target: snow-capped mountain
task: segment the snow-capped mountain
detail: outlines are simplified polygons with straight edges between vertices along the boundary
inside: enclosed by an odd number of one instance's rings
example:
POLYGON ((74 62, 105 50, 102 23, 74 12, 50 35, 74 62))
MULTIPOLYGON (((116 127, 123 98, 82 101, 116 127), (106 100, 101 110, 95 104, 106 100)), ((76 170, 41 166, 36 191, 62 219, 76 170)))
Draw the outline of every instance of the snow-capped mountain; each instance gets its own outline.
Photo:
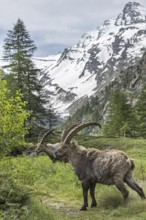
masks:
POLYGON ((117 76, 121 69, 125 69, 130 65, 136 64, 142 56, 146 48, 146 9, 138 3, 134 2, 128 2, 125 6, 122 12, 114 19, 106 20, 102 26, 91 32, 84 34, 76 45, 70 48, 64 50, 64 52, 54 56, 50 56, 46 58, 34 58, 34 61, 39 68, 43 69, 41 77, 44 83, 44 91, 49 100, 54 108, 63 116, 67 115, 81 104, 86 98, 98 93, 102 90, 117 76))

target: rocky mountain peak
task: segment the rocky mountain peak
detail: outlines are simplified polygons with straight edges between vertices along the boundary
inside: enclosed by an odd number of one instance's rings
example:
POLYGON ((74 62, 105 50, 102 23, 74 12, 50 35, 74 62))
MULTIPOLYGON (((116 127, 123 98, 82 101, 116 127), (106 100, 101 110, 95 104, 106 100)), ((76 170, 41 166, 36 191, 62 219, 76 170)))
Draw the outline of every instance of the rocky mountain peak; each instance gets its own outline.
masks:
POLYGON ((69 48, 64 49, 64 52, 41 59, 39 58, 34 60, 36 66, 42 70, 40 78, 44 84, 44 91, 46 98, 48 101, 48 109, 51 104, 59 115, 64 118, 71 114, 79 107, 84 104, 86 100, 92 96, 98 96, 100 100, 104 99, 103 92, 111 82, 117 79, 118 75, 128 67, 137 64, 146 49, 146 9, 138 3, 134 2, 128 2, 125 6, 120 14, 116 18, 107 20, 97 29, 84 34, 79 40, 77 44, 69 48))
POLYGON ((66 48, 62 54, 56 55, 54 58, 50 57, 45 61, 35 60, 37 66, 41 66, 44 71, 42 71, 42 80, 45 82, 44 89, 46 96, 51 104, 60 115, 61 117, 65 117, 74 112, 79 107, 84 104, 85 101, 93 95, 96 95, 102 99, 104 89, 108 86, 110 82, 117 78, 121 70, 125 69, 129 66, 135 65, 140 59, 146 49, 146 9, 138 3, 134 2, 128 2, 125 6, 120 14, 115 18, 106 20, 101 27, 97 29, 84 34, 79 40, 77 44, 70 48, 66 48))
POLYGON ((116 20, 115 25, 130 25, 140 23, 142 23, 146 21, 146 9, 138 3, 136 2, 130 2, 126 4, 124 8, 122 13, 119 14, 116 20))

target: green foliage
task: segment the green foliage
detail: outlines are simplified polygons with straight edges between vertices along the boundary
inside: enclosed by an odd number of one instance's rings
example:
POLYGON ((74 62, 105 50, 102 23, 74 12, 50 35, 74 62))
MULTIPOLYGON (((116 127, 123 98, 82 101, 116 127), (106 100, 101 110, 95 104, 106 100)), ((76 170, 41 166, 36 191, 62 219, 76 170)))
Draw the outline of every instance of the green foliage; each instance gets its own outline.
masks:
POLYGON ((1 159, 0 164, 0 210, 2 210, 1 216, 2 214, 3 218, 0 218, 1 219, 6 219, 4 220, 11 219, 15 219, 17 216, 19 219, 19 215, 23 214, 21 209, 24 205, 25 207, 26 202, 29 198, 29 194, 30 194, 29 190, 22 185, 18 179, 17 179, 15 174, 16 172, 15 166, 11 159, 11 158, 6 157, 8 158, 5 158, 1 159))
POLYGON ((42 91, 43 87, 40 81, 39 80, 40 70, 36 67, 32 61, 32 57, 34 52, 36 49, 36 47, 33 40, 31 40, 30 36, 22 20, 18 19, 12 30, 9 30, 4 42, 4 53, 3 57, 5 61, 7 61, 8 64, 3 68, 6 68, 8 73, 10 74, 6 74, 5 78, 8 84, 9 89, 10 89, 12 94, 15 95, 16 91, 19 90, 23 95, 23 100, 27 102, 26 106, 25 107, 27 110, 32 112, 31 116, 28 119, 30 123, 34 120, 38 119, 38 117, 41 121, 41 116, 46 114, 45 109, 43 106, 44 102, 45 104, 45 99, 42 95, 42 91))
POLYGON ((9 91, 6 86, 6 81, 2 80, 0 80, 0 130, 0 154, 6 153, 7 152, 11 150, 12 148, 25 145, 24 136, 26 135, 28 128, 24 127, 24 124, 30 114, 24 110, 26 104, 23 100, 22 102, 22 97, 20 93, 18 92, 17 91, 16 96, 11 96, 9 91))
POLYGON ((104 134, 108 136, 125 136, 125 134, 129 134, 132 135, 133 127, 134 126, 133 123, 134 119, 135 119, 133 111, 132 106, 129 102, 126 95, 118 89, 116 90, 115 90, 111 97, 109 107, 108 117, 105 125, 104 126, 104 134))
POLYGON ((34 42, 30 39, 30 37, 22 20, 18 19, 16 24, 13 27, 13 29, 8 31, 7 37, 6 39, 5 37, 3 49, 4 48, 3 54, 3 58, 9 63, 4 67, 11 73, 10 77, 9 77, 12 89, 14 89, 12 91, 14 94, 16 90, 21 90, 22 93, 24 88, 25 90, 25 82, 28 75, 29 69, 29 64, 31 64, 31 62, 30 58, 32 57, 33 53, 36 49, 34 42))
MULTIPOLYGON (((47 156, 31 157, 23 157, 11 158, 4 158, 0 160, 0 219, 5 220, 9 220, 14 219, 23 220, 27 219, 32 220, 36 219, 37 220, 41 219, 46 220, 70 220, 72 219, 87 220, 106 219, 108 215, 108 220, 133 220, 146 219, 146 202, 141 200, 137 194, 132 189, 130 192, 128 204, 125 204, 121 195, 117 189, 113 186, 108 187, 103 185, 97 184, 96 191, 97 207, 93 209, 89 207, 87 212, 79 212, 79 209, 83 201, 81 185, 75 175, 71 165, 57 162, 54 165, 47 156)), ((110 146, 127 151, 128 155, 135 160, 136 167, 134 173, 135 176, 138 180, 145 191, 146 189, 144 181, 146 180, 146 145, 145 140, 141 139, 119 138, 109 138, 85 137, 79 134, 76 138, 82 144, 93 147, 100 146, 101 150, 107 146, 110 146)), ((89 196, 89 204, 91 200, 89 196)))
POLYGON ((43 206, 41 202, 42 201, 39 201, 35 199, 32 199, 28 201, 28 205, 24 208, 22 215, 19 218, 19 220, 27 220, 25 219, 32 220, 41 220, 39 219, 46 220, 65 220, 66 218, 60 214, 55 213, 50 209, 46 206, 43 206))
POLYGON ((138 120, 138 126, 139 124, 138 128, 139 136, 146 138, 146 85, 143 89, 143 90, 140 96, 136 105, 136 109, 138 120))

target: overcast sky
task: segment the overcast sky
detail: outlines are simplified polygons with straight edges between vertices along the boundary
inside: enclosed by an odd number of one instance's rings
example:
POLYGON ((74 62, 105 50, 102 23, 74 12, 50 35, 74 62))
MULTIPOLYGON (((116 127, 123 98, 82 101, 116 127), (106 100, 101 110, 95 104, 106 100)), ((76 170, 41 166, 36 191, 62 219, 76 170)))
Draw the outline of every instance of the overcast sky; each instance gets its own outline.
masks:
MULTIPOLYGON (((128 0, 0 0, 0 54, 1 56, 2 52, 2 46, 4 43, 4 38, 6 38, 8 30, 12 30, 13 26, 16 22, 19 17, 22 20, 26 26, 28 32, 30 33, 31 39, 33 39, 37 47, 37 51, 34 55, 43 57, 52 54, 56 54, 64 49, 64 48, 69 47, 77 43, 83 33, 94 30, 98 26, 102 25, 105 20, 111 18, 115 18, 123 9, 128 0)), ((139 3, 146 7, 146 0, 138 0, 139 3)))

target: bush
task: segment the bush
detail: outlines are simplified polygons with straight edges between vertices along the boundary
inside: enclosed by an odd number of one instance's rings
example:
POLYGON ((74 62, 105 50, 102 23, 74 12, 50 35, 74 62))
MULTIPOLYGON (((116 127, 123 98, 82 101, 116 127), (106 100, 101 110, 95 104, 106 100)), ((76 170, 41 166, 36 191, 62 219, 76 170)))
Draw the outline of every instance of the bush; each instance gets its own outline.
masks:
POLYGON ((11 96, 11 92, 7 89, 6 85, 7 85, 5 81, 4 80, 0 80, 0 130, 0 153, 1 155, 11 151, 14 147, 24 146, 25 144, 24 137, 26 134, 28 129, 24 125, 26 120, 30 114, 25 110, 26 102, 22 101, 22 97, 20 93, 18 91, 15 96, 11 96))
POLYGON ((2 215, 4 219, 11 219, 12 217, 16 218, 15 217, 22 214, 22 210, 21 209, 27 202, 30 196, 29 195, 29 191, 26 189, 21 185, 17 184, 14 180, 12 176, 9 172, 5 172, 5 171, 0 173, 0 208, 2 212, 1 213, 1 217, 2 215))

